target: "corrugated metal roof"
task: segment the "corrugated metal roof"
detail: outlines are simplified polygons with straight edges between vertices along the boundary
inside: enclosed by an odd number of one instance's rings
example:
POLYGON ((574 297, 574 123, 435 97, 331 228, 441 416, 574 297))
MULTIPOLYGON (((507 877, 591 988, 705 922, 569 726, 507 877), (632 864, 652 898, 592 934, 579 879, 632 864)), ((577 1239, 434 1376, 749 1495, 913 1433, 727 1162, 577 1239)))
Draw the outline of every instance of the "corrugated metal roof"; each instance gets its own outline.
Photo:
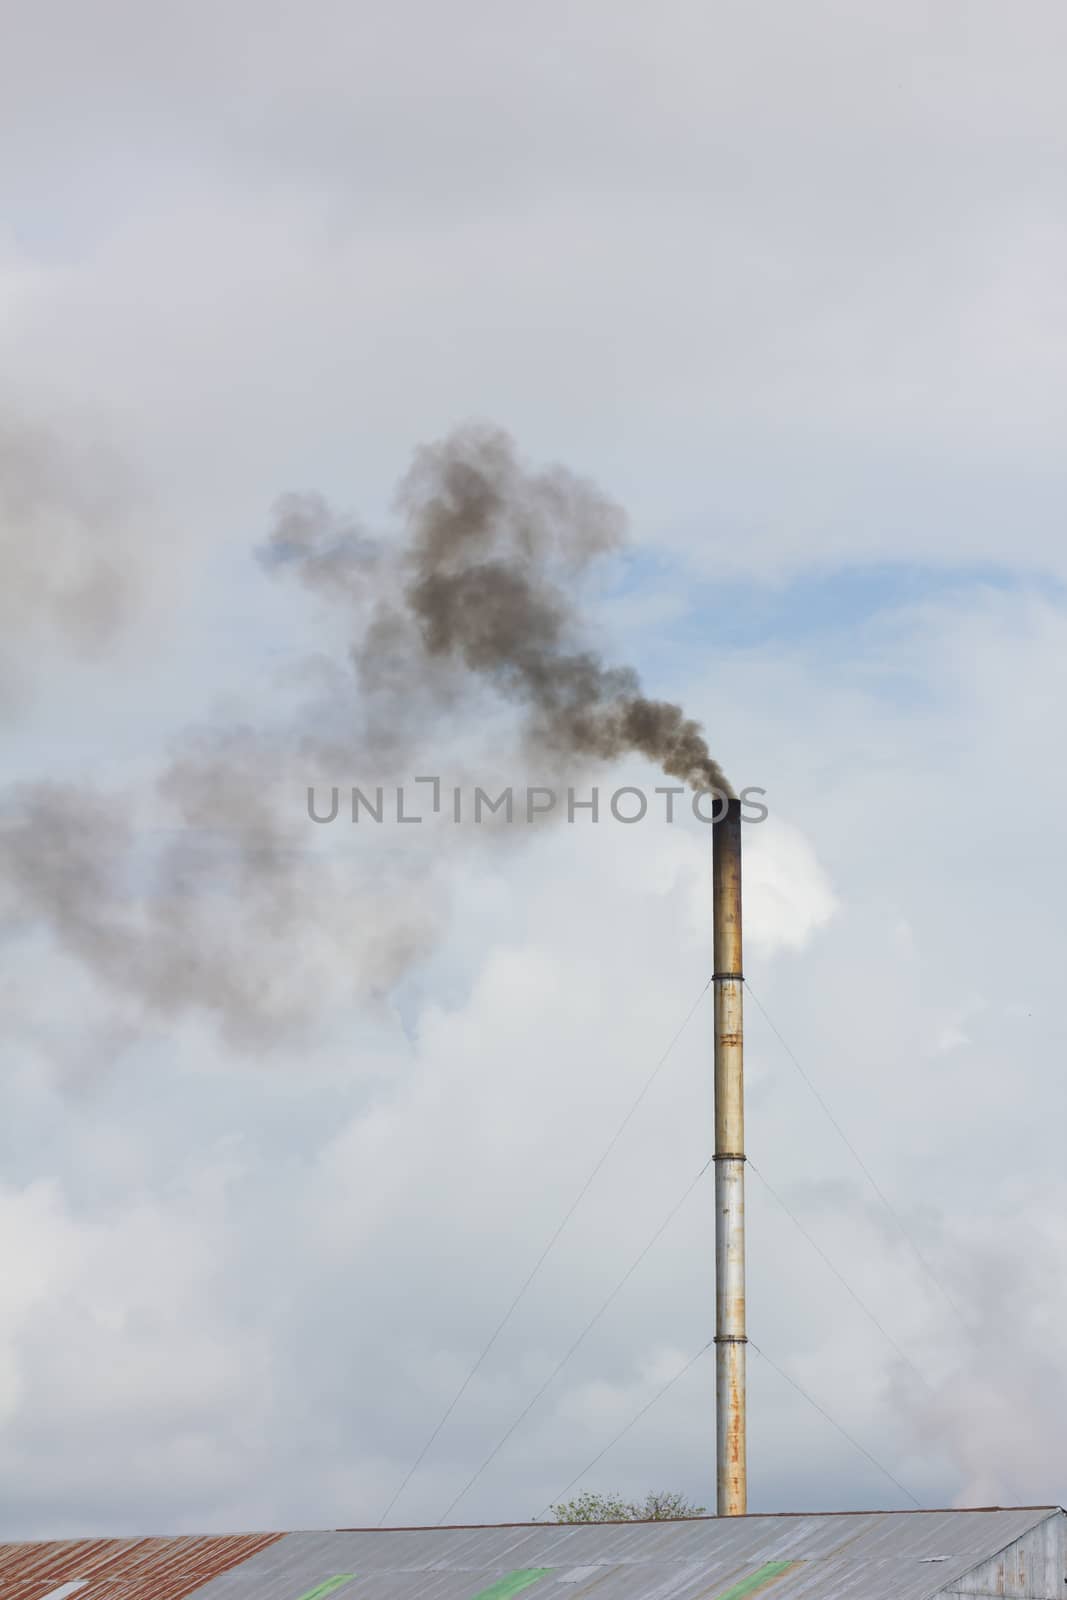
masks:
POLYGON ((74 1582, 83 1585, 71 1591, 72 1600, 186 1600, 209 1581, 285 1536, 276 1534, 225 1537, 152 1538, 136 1540, 88 1540, 0 1545, 0 1597, 4 1600, 46 1600, 54 1591, 74 1582))
POLYGON ((4 1600, 45 1600, 52 1586, 81 1577, 91 1580, 74 1600, 258 1600, 334 1600, 502 1600, 520 1593, 529 1600, 712 1600, 732 1594, 767 1595, 773 1600, 932 1600, 962 1576, 1061 1512, 1054 1508, 1006 1510, 763 1516, 664 1523, 338 1531, 228 1540, 164 1540, 0 1547, 0 1594, 4 1600))
POLYGON ((945 1586, 1058 1512, 1043 1509, 695 1519, 687 1522, 601 1525, 523 1525, 496 1528, 294 1533, 234 1571, 207 1584, 196 1600, 300 1600, 318 1585, 344 1573, 353 1576, 336 1590, 337 1600, 474 1600, 511 1574, 549 1568, 547 1576, 529 1587, 526 1600, 542 1600, 574 1568, 593 1566, 596 1572, 564 1590, 567 1600, 713 1600, 771 1563, 789 1562, 789 1569, 775 1575, 767 1592, 778 1600, 932 1600, 945 1586))

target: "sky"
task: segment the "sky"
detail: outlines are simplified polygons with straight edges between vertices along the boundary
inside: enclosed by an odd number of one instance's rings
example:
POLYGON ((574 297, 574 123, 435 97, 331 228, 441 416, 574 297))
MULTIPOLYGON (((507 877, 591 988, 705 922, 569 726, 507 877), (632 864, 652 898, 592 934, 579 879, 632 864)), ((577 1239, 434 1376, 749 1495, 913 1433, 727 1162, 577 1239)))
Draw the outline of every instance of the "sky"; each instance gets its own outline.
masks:
MULTIPOLYGON (((351 613, 262 561, 280 495, 314 494, 392 549, 403 526, 395 492, 418 447, 473 423, 505 430, 530 471, 559 462, 626 510, 629 539, 577 596, 595 646, 697 719, 734 783, 765 789, 768 820, 745 827, 747 1036, 751 1509, 765 1511, 1064 1502, 1066 1224, 1061 954, 1067 854, 1061 715, 1067 671, 1063 439, 1067 307, 1062 8, 1049 3, 852 6, 572 0, 535 7, 218 0, 178 7, 0 3, 0 1051, 0 1537, 375 1525, 673 1039, 669 1055, 499 1338, 388 1515, 393 1522, 524 1520, 578 1488, 714 1500, 714 1359, 707 1353, 655 1399, 713 1334, 713 1222, 711 1136, 709 831, 689 813, 499 828, 308 821, 307 784, 544 782, 515 740, 516 708, 498 695, 397 704, 418 733, 387 771, 362 739, 351 613), (541 1386, 615 1289, 605 1311, 540 1397, 541 1386)), ((581 795, 663 781, 648 761, 571 772, 581 795)))

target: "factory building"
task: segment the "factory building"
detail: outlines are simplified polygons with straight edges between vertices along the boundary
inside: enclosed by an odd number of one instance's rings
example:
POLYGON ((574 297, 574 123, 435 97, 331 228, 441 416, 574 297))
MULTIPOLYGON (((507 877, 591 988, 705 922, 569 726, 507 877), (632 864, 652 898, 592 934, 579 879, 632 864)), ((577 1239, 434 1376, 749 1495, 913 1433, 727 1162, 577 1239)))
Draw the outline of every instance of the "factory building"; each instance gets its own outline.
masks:
POLYGON ((348 1600, 611 1600, 948 1600, 1054 1600, 1067 1594, 1067 1516, 1057 1507, 1050 1508, 735 1516, 668 1522, 580 1525, 538 1524, 447 1528, 348 1530, 235 1537, 73 1541, 0 1545, 0 1593, 4 1600, 348 1600))

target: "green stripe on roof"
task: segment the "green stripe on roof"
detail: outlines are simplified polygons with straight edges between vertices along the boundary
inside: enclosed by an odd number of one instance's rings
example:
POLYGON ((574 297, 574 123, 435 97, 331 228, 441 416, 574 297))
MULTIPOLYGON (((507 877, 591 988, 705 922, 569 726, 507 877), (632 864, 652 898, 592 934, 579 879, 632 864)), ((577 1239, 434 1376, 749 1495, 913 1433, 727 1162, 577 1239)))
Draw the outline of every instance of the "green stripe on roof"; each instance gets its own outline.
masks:
POLYGON ((788 1571, 795 1563, 788 1561, 774 1561, 766 1564, 757 1571, 741 1581, 719 1596, 716 1600, 740 1600, 753 1594, 766 1583, 788 1571))
POLYGON ((301 1596, 298 1600, 319 1600, 332 1593, 343 1585, 353 1580, 354 1574, 339 1574, 325 1581, 301 1596))
POLYGON ((519 1570, 508 1575, 472 1597, 472 1600, 508 1600, 539 1580, 554 1569, 543 1568, 519 1570))

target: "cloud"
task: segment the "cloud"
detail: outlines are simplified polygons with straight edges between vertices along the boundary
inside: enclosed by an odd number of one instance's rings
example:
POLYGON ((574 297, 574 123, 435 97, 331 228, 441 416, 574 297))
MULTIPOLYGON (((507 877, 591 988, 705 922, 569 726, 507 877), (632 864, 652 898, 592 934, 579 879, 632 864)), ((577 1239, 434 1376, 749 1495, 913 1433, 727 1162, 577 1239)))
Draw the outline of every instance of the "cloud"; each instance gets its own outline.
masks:
POLYGON ((412 438, 435 436, 467 414, 500 417, 536 456, 565 458, 607 484, 632 508, 642 534, 720 570, 780 575, 819 561, 1001 561, 1062 570, 1057 395, 1063 352, 1064 231, 1054 219, 1067 122, 1053 72, 1064 24, 1048 0, 1026 4, 1012 27, 991 4, 970 9, 965 31, 912 2, 876 18, 826 0, 797 25, 765 9, 671 4, 668 23, 596 0, 507 28, 478 0, 440 16, 414 3, 386 18, 320 0, 299 20, 234 1, 185 13, 182 29, 148 29, 134 8, 114 2, 91 30, 69 4, 49 11, 68 45, 57 60, 50 24, 21 18, 6 59, 5 107, 19 119, 18 162, 2 176, 12 200, 18 310, 2 334, 6 367, 29 391, 88 394, 155 479, 217 539, 240 539, 263 510, 262 462, 276 481, 364 487, 363 511, 375 515, 412 438), (75 117, 82 183, 62 182, 75 117))

